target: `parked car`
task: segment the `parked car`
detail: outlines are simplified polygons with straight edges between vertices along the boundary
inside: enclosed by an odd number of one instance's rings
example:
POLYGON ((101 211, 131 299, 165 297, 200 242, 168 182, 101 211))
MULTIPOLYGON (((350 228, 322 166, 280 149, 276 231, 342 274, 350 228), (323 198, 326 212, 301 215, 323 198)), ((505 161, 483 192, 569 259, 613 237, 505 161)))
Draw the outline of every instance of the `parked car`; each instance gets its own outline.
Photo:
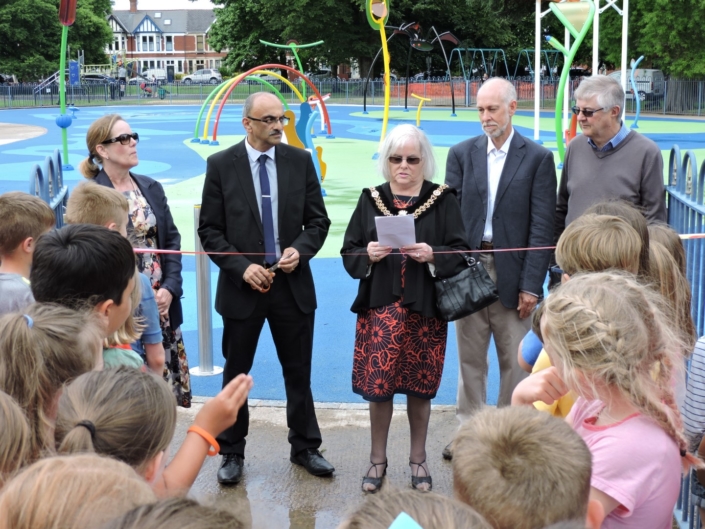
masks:
POLYGON ((109 84, 118 83, 117 79, 105 74, 93 72, 83 73, 82 79, 83 83, 90 84, 109 84))
POLYGON ((192 74, 184 76, 182 80, 183 84, 218 84, 222 82, 222 76, 217 69, 200 69, 192 74))
POLYGON ((305 75, 311 80, 317 80, 328 79, 333 78, 331 69, 320 69, 314 71, 306 72, 305 75))
MULTIPOLYGON (((634 75, 640 101, 663 99, 665 90, 665 78, 663 72, 657 69, 645 69, 637 68, 634 75)), ((626 99, 633 99, 634 95, 632 90, 630 78, 632 70, 628 69, 626 73, 627 77, 627 84, 626 99)), ((621 70, 610 73, 610 76, 621 82, 621 70)))
POLYGON ((165 69, 155 68, 151 69, 148 69, 141 72, 140 75, 146 79, 159 84, 166 84, 167 80, 167 73, 165 69))

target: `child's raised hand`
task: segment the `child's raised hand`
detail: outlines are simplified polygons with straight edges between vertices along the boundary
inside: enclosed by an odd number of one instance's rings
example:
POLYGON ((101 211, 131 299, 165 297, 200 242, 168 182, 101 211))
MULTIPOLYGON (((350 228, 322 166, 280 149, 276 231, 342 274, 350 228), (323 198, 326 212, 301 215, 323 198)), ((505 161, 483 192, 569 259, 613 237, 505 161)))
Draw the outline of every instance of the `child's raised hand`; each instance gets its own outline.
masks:
POLYGON ((531 405, 535 402, 540 401, 548 405, 552 404, 564 395, 568 393, 569 389, 560 377, 555 366, 552 366, 533 374, 520 382, 516 387, 512 395, 512 405, 531 405))
POLYGON ((250 375, 240 374, 226 385, 217 396, 207 401, 194 420, 194 425, 198 426, 204 429, 215 437, 236 422, 237 415, 239 410, 245 402, 248 394, 253 385, 253 380, 250 375))

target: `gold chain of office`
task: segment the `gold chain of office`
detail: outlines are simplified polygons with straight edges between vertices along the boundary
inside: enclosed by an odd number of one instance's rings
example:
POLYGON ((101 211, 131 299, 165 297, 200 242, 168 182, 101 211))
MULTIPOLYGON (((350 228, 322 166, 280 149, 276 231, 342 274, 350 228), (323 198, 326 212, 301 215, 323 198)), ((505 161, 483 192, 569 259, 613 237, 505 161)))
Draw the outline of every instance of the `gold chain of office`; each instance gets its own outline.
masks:
MULTIPOLYGON (((416 219, 431 207, 435 202, 449 186, 445 184, 441 184, 438 188, 434 190, 430 198, 423 204, 416 209, 413 214, 414 218, 416 219)), ((381 199, 379 191, 374 187, 370 187, 369 189, 376 206, 381 213, 386 216, 394 216, 384 204, 381 199)), ((398 214, 401 216, 409 214, 405 209, 401 209, 398 214)))

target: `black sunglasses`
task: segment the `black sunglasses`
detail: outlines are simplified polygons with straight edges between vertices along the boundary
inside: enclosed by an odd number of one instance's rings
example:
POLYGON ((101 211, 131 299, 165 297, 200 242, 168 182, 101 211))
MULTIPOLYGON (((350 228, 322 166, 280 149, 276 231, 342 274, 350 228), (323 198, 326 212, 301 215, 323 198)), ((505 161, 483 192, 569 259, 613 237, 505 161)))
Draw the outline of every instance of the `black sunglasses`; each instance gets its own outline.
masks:
POLYGON ((575 106, 571 109, 574 114, 574 115, 578 116, 582 112, 585 117, 587 118, 591 118, 595 113, 606 109, 602 108, 597 109, 593 110, 587 109, 582 109, 576 106, 575 106))
POLYGON ((137 144, 139 141, 139 136, 137 132, 130 134, 125 133, 113 138, 100 142, 103 144, 119 143, 122 145, 127 145, 131 142, 129 141, 134 139, 137 144))
POLYGON ((248 119, 264 123, 268 125, 272 125, 276 122, 278 122, 285 126, 290 122, 290 117, 282 116, 278 118, 270 116, 261 119, 252 117, 251 116, 247 116, 248 119))
POLYGON ((397 156, 389 156, 388 161, 393 164, 401 164, 404 159, 406 159, 406 162, 410 165, 416 165, 420 163, 422 159, 420 157, 412 156, 407 157, 397 156))

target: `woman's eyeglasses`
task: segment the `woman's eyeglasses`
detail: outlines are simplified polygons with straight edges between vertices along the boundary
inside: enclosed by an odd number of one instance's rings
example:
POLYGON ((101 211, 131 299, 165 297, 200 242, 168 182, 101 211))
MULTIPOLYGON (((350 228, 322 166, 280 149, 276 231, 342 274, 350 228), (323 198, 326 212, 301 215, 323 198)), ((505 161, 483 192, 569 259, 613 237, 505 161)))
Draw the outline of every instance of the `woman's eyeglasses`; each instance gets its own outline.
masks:
POLYGON ((407 157, 397 156, 389 156, 388 161, 393 164, 401 164, 404 158, 409 165, 416 165, 420 163, 422 159, 420 157, 412 156, 407 157))
POLYGON ((122 145, 127 145, 131 142, 129 141, 134 139, 137 144, 139 141, 139 136, 137 132, 130 134, 125 133, 113 138, 100 142, 103 144, 119 143, 122 145))
POLYGON ((592 118, 595 113, 606 109, 602 108, 597 109, 593 110, 587 109, 582 109, 576 106, 575 106, 571 109, 575 116, 580 116, 578 115, 582 112, 585 117, 588 118, 592 118))
POLYGON ((290 118, 285 116, 278 117, 268 116, 261 119, 252 117, 251 116, 247 116, 248 119, 264 123, 267 125, 271 125, 278 122, 285 126, 290 122, 290 118))

